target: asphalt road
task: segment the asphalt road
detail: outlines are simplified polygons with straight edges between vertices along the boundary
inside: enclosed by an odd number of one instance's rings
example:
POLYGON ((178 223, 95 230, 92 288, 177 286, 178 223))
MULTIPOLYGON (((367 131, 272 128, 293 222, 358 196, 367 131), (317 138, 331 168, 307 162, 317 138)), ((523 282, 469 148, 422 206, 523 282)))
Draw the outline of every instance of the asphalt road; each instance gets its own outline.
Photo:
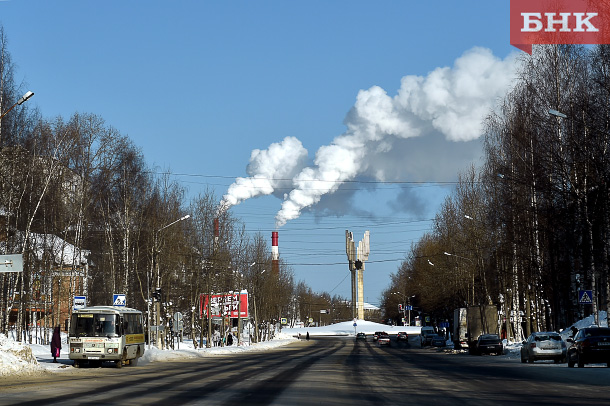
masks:
POLYGON ((176 362, 159 362, 119 369, 111 367, 74 369, 63 373, 49 373, 42 376, 0 379, 0 404, 39 405, 55 404, 136 405, 334 405, 494 405, 537 404, 572 405, 577 404, 610 405, 610 369, 597 367, 575 368, 547 363, 522 364, 519 359, 509 359, 505 356, 475 356, 449 353, 441 350, 392 341, 391 347, 380 347, 369 338, 365 341, 343 338, 329 338, 298 342, 272 351, 235 354, 176 362))

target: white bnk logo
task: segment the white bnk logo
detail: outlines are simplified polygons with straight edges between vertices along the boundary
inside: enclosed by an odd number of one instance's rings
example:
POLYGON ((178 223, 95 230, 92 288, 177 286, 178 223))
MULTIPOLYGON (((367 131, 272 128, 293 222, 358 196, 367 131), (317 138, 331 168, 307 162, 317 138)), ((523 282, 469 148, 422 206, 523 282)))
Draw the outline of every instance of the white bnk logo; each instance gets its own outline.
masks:
POLYGON ((543 13, 546 18, 546 28, 544 25, 542 18, 542 13, 520 13, 524 21, 524 25, 520 32, 539 32, 544 28, 544 32, 556 32, 555 25, 561 25, 560 32, 598 32, 599 30, 589 21, 594 17, 598 16, 598 13, 558 13, 562 17, 555 19, 556 13, 543 13), (575 20, 574 21, 574 28, 570 28, 570 20, 575 20), (570 16, 574 16, 576 18, 570 19, 570 16))

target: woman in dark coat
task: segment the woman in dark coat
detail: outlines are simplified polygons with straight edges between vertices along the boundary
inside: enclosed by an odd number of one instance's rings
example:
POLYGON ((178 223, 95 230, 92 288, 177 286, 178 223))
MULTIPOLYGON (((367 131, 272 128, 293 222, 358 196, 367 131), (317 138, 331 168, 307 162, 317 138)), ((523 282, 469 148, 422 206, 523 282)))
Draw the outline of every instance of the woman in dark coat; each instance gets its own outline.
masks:
POLYGON ((51 353, 53 357, 55 363, 57 362, 56 358, 60 356, 60 351, 62 347, 61 345, 61 341, 60 328, 58 325, 54 330, 51 342, 51 353))

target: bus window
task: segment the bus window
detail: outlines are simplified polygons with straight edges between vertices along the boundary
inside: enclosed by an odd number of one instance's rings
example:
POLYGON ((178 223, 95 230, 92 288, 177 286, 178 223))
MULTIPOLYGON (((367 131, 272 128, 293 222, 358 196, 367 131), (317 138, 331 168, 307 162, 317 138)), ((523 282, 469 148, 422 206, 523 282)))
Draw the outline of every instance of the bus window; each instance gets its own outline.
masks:
POLYGON ((98 327, 99 332, 101 335, 105 335, 114 334, 115 332, 114 320, 115 316, 106 316, 104 317, 100 317, 100 321, 98 327))
POLYGON ((73 314, 70 332, 70 335, 76 337, 90 336, 99 337, 115 336, 119 335, 120 331, 118 324, 118 317, 112 314, 99 314, 73 314))

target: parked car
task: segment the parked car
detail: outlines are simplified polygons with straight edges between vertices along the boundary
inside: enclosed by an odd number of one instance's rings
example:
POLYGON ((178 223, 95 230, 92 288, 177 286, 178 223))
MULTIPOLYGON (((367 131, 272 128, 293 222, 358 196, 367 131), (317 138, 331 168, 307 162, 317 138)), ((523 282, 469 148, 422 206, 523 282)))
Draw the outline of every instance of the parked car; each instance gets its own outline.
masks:
POLYGON ((405 332, 398 332, 397 337, 397 341, 408 341, 408 334, 405 332))
POLYGON ((391 342, 390 340, 390 336, 387 333, 383 332, 378 337, 377 341, 379 345, 387 345, 389 346, 391 342))
POLYGON ((356 340, 366 340, 366 334, 362 332, 360 332, 356 334, 356 340))
POLYGON ((421 340, 421 346, 423 347, 431 344, 432 335, 436 335, 436 332, 433 327, 429 326, 425 326, 421 328, 420 338, 421 340))
POLYGON ((497 334, 482 334, 477 340, 474 347, 474 353, 479 355, 486 354, 492 354, 501 355, 503 352, 503 346, 502 342, 500 338, 497 334))
POLYGON ((377 341, 379 337, 379 335, 384 334, 383 332, 379 331, 378 331, 374 333, 373 337, 373 341, 377 341))
POLYGON ((573 339, 569 338, 568 342, 573 344, 567 351, 567 357, 568 367, 573 367, 576 363, 580 369, 587 363, 604 363, 610 368, 610 328, 593 327, 580 329, 576 334, 573 339))
POLYGON ((431 345, 434 347, 446 347, 446 340, 445 336, 441 335, 433 335, 431 339, 431 345))
POLYGON ((555 332, 534 332, 522 343, 521 352, 521 362, 523 363, 527 362, 532 363, 538 360, 552 360, 556 363, 562 362, 566 359, 567 349, 566 345, 561 336, 555 332))

